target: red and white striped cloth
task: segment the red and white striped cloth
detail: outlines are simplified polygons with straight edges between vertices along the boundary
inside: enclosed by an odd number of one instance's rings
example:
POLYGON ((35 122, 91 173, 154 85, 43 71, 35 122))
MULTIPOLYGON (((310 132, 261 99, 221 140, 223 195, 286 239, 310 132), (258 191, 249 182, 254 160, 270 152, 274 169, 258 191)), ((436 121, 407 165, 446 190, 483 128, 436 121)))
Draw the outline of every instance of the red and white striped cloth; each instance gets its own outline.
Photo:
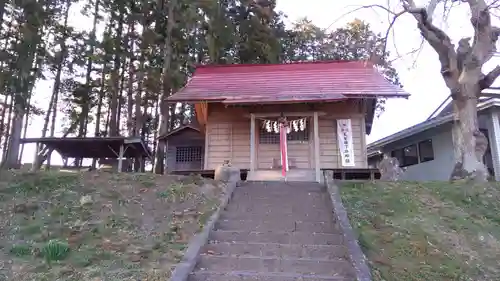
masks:
POLYGON ((286 178, 286 174, 289 169, 288 163, 287 146, 287 128, 284 124, 280 124, 280 148, 282 172, 282 176, 286 178))

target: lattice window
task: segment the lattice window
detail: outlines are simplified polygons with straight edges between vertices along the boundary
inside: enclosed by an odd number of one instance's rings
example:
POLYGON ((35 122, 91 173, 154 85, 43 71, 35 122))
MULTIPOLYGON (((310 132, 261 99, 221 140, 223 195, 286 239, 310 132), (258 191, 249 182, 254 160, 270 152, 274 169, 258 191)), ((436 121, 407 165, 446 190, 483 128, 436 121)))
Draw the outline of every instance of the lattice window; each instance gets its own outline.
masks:
MULTIPOLYGON (((268 132, 263 128, 261 126, 259 134, 259 143, 262 144, 279 144, 280 142, 280 137, 279 133, 272 132, 268 132)), ((287 141, 309 141, 309 126, 306 126, 305 130, 303 131, 293 131, 287 134, 287 141)))
POLYGON ((259 143, 262 144, 279 144, 280 142, 280 137, 279 133, 272 132, 268 132, 263 128, 261 126, 259 134, 259 143))
POLYGON ((189 146, 185 147, 177 147, 176 150, 176 162, 178 163, 193 162, 201 161, 202 159, 202 147, 200 146, 189 146))
POLYGON ((293 131, 288 134, 287 135, 287 140, 290 141, 308 141, 309 139, 309 126, 306 126, 304 130, 302 131, 293 131))

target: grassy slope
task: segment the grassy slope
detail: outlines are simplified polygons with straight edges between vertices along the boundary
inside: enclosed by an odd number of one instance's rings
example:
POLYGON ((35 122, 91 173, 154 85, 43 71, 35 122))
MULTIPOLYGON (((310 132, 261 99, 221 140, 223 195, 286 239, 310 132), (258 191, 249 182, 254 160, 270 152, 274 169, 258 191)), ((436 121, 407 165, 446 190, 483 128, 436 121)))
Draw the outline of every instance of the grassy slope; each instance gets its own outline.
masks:
POLYGON ((179 261, 190 237, 201 228, 218 204, 223 188, 212 181, 198 177, 156 176, 152 174, 114 174, 102 172, 82 173, 46 172, 37 174, 27 173, 4 173, 0 175, 0 280, 130 280, 167 280, 173 265, 179 261))
POLYGON ((360 243, 370 263, 375 281, 424 281, 500 280, 500 185, 476 186, 463 184, 435 183, 351 183, 341 186, 342 198, 352 224, 359 236, 360 243))

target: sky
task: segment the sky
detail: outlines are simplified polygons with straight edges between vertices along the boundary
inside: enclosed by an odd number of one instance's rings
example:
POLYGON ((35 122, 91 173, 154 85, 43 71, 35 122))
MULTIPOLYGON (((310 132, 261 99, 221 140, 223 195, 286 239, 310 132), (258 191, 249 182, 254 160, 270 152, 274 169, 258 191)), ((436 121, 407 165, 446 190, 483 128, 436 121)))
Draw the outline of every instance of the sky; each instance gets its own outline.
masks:
MULTIPOLYGON (((440 74, 440 67, 437 55, 428 44, 424 43, 423 48, 418 48, 423 41, 417 29, 415 20, 410 14, 398 18, 389 38, 388 49, 391 54, 391 59, 400 77, 404 88, 411 96, 407 99, 392 99, 387 101, 384 113, 374 121, 372 132, 367 138, 368 143, 375 141, 425 120, 447 97, 449 93, 440 74), (416 48, 419 52, 410 54, 416 48)), ((306 17, 318 26, 324 28, 335 29, 356 18, 362 19, 370 24, 375 31, 385 34, 389 23, 388 13, 380 9, 370 8, 350 12, 362 6, 377 4, 384 6, 389 2, 397 3, 397 0, 351 0, 347 1, 319 0, 300 1, 296 0, 277 0, 277 9, 284 12, 287 16, 287 25, 300 18, 306 17)), ((473 31, 469 20, 468 9, 461 7, 454 8, 445 21, 441 12, 443 8, 438 6, 434 19, 434 23, 448 34, 455 44, 462 37, 473 35, 473 31), (446 24, 453 22, 453 25, 446 24)), ((51 81, 38 84, 35 91, 36 104, 45 108, 48 103, 47 93, 51 91, 51 81)), ((92 22, 80 15, 78 9, 72 9, 69 23, 79 29, 84 29, 90 27, 92 22)), ((43 117, 33 120, 26 137, 38 137, 42 134, 37 128, 43 127, 43 117)), ((34 153, 34 145, 26 145, 23 157, 23 162, 28 163, 32 161, 34 153)), ((483 67, 487 71, 500 63, 500 57, 496 57, 483 67)), ((429 2, 425 0, 416 0, 417 5, 424 6, 429 2)), ((57 156, 52 159, 54 164, 60 162, 61 157, 57 156)), ((396 11, 402 9, 395 6, 391 8, 396 11)), ((494 24, 500 25, 499 21, 495 19, 494 24)))

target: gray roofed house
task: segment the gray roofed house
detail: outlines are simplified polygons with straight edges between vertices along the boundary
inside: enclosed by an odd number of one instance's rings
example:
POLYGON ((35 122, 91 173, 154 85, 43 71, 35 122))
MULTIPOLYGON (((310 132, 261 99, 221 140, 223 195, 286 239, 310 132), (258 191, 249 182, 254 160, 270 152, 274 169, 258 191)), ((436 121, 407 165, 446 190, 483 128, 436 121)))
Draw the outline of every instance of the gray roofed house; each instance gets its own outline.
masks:
MULTIPOLYGON (((434 180, 448 180, 455 163, 455 157, 452 142, 452 106, 450 100, 441 110, 434 113, 425 121, 367 145, 368 163, 370 167, 375 167, 385 154, 398 158, 400 163, 406 170, 403 176, 403 180, 429 181, 434 180)), ((478 105, 478 116, 479 128, 488 139, 489 146, 483 158, 490 172, 496 180, 500 180, 500 98, 500 90, 496 96, 490 92, 480 99, 478 105)))

